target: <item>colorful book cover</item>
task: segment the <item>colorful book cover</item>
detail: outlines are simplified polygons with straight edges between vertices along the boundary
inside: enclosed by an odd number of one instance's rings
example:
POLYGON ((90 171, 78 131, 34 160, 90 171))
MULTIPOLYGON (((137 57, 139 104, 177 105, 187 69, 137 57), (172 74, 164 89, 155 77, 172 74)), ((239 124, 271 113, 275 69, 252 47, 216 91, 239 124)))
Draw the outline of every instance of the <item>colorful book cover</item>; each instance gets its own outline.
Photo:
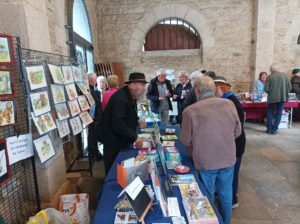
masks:
POLYGON ((175 141, 163 141, 162 146, 164 147, 168 147, 173 146, 171 147, 175 146, 175 141))
POLYGON ((166 154, 166 159, 172 161, 180 161, 182 159, 180 153, 176 152, 171 152, 173 153, 169 152, 167 153, 166 154))
POLYGON ((199 188, 197 183, 195 182, 191 182, 193 183, 185 184, 179 184, 179 188, 182 196, 182 198, 198 198, 203 197, 203 196, 199 188))
POLYGON ((161 136, 161 137, 163 141, 168 140, 178 140, 178 136, 176 135, 165 135, 161 136))
POLYGON ((176 175, 170 175, 169 177, 169 181, 171 185, 175 186, 181 184, 191 184, 195 182, 196 182, 195 178, 193 174, 180 174, 176 175))

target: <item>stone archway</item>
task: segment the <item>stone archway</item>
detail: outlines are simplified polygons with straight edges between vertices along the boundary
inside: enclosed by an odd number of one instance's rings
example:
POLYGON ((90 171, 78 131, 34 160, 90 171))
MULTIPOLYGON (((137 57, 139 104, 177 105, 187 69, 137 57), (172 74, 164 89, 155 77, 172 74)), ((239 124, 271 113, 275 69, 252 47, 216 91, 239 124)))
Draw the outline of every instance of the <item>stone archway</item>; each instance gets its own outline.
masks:
MULTIPOLYGON (((212 31, 209 26, 209 24, 205 17, 201 15, 199 11, 192 8, 188 6, 180 4, 173 4, 169 5, 162 5, 155 8, 149 12, 144 15, 136 25, 132 33, 130 42, 129 51, 129 56, 141 56, 142 52, 142 44, 146 35, 151 28, 159 21, 165 18, 172 17, 176 17, 181 18, 187 21, 193 25, 198 31, 201 37, 203 51, 203 55, 211 49, 214 45, 214 37, 212 31)), ((202 61, 205 62, 205 56, 202 61)))

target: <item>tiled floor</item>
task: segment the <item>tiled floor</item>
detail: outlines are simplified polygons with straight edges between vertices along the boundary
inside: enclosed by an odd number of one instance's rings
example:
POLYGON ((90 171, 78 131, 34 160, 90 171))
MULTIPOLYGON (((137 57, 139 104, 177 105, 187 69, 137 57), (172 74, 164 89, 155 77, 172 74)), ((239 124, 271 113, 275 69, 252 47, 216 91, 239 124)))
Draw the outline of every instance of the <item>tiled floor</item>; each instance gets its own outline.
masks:
MULTIPOLYGON (((243 157, 240 174, 239 201, 239 208, 233 209, 233 215, 232 224, 300 224, 300 215, 300 123, 294 123, 292 129, 280 129, 278 135, 269 135, 265 133, 265 128, 263 125, 247 122, 245 127, 247 138, 246 152, 243 157)), ((86 178, 81 185, 93 194, 90 198, 92 200, 91 215, 93 215, 97 198, 96 195, 100 188, 103 180, 103 162, 99 162, 94 165, 94 178, 98 179, 92 182, 90 178, 86 178)))

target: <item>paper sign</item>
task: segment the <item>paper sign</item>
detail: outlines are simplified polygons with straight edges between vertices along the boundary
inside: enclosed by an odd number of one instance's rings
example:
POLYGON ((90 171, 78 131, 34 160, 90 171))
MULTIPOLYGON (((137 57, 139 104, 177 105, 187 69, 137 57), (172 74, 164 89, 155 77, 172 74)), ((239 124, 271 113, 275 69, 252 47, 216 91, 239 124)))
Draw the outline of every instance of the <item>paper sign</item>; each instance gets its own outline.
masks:
POLYGON ((168 197, 167 200, 168 204, 167 202, 168 206, 168 216, 174 216, 178 217, 181 216, 180 210, 179 208, 178 201, 176 197, 168 197))
POLYGON ((135 199, 142 189, 143 189, 144 185, 139 176, 137 176, 126 188, 126 190, 125 190, 132 200, 136 200, 135 199))
POLYGON ((130 158, 123 161, 123 163, 124 165, 122 166, 126 167, 130 167, 134 166, 135 158, 133 157, 134 158, 130 158))
POLYGON ((9 160, 9 164, 11 165, 21 160, 25 159, 34 155, 33 150, 32 142, 32 138, 31 134, 27 134, 23 135, 18 136, 20 137, 15 136, 7 138, 7 148, 9 160))

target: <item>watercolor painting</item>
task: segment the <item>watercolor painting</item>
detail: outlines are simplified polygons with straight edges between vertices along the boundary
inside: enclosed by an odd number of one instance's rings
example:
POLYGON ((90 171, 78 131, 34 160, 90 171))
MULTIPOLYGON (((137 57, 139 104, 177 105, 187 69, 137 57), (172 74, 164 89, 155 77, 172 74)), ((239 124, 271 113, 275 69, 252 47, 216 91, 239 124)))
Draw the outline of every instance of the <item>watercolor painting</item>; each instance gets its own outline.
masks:
POLYGON ((90 93, 84 95, 87 97, 88 101, 91 106, 95 104, 95 100, 94 99, 90 93))
POLYGON ((15 119, 14 102, 12 101, 0 101, 0 126, 4 126, 13 124, 15 123, 15 119))
POLYGON ((40 116, 36 117, 35 117, 33 113, 32 114, 32 118, 37 128, 40 135, 42 135, 48 132, 57 128, 52 117, 50 113, 44 114, 40 116))
POLYGON ((13 60, 13 58, 12 39, 10 36, 2 34, 0 34, 0 64, 7 64, 16 63, 13 60))
POLYGON ((74 83, 70 84, 65 85, 66 90, 69 100, 72 100, 78 98, 78 96, 76 88, 74 83))
POLYGON ((11 71, 1 70, 0 71, 0 98, 3 95, 8 95, 13 94, 12 86, 11 75, 11 71))
POLYGON ((34 116, 38 116, 40 115, 48 112, 51 110, 50 105, 48 93, 47 91, 42 91, 44 92, 32 93, 30 94, 31 102, 34 114, 36 115, 34 116))
POLYGON ((90 114, 86 111, 83 112, 79 114, 81 115, 79 115, 82 121, 86 126, 92 123, 93 121, 92 116, 91 118, 90 114))
POLYGON ((54 104, 66 102, 65 94, 64 89, 64 85, 52 84, 51 83, 51 88, 54 104))
POLYGON ((66 84, 73 83, 74 81, 72 67, 70 66, 62 66, 62 69, 64 77, 64 83, 66 84))
POLYGON ((80 133, 81 131, 82 133, 82 126, 79 116, 76 116, 76 117, 69 119, 73 135, 76 135, 80 133))
POLYGON ((42 65, 36 65, 34 66, 27 66, 25 67, 30 87, 31 90, 35 90, 41 88, 47 87, 47 85, 44 68, 42 65))
POLYGON ((82 82, 82 69, 76 66, 72 66, 74 79, 75 82, 82 82))
POLYGON ((78 102, 80 106, 81 110, 81 111, 85 111, 90 109, 89 103, 88 102, 86 98, 87 97, 83 95, 79 95, 81 96, 78 96, 78 102))
POLYGON ((69 111, 68 110, 67 105, 66 103, 62 103, 60 104, 56 104, 55 107, 56 112, 59 120, 61 121, 65 119, 70 117, 69 111))
POLYGON ((43 163, 50 159, 51 158, 55 155, 55 151, 50 138, 49 135, 45 135, 39 138, 34 140, 34 145, 40 159, 41 163, 43 163))
POLYGON ((89 87, 87 87, 84 83, 80 82, 76 82, 76 84, 79 88, 82 93, 84 94, 88 94, 89 92, 89 87))
POLYGON ((60 66, 52 65, 53 64, 48 64, 49 69, 52 77, 53 78, 53 82, 57 84, 64 84, 64 77, 60 66))
POLYGON ((71 101, 68 101, 68 105, 70 110, 71 116, 73 117, 77 115, 81 112, 77 99, 75 99, 71 101))
POLYGON ((70 131, 68 123, 68 119, 62 121, 56 120, 56 123, 58 130, 60 138, 62 138, 71 133, 70 132, 70 131))

